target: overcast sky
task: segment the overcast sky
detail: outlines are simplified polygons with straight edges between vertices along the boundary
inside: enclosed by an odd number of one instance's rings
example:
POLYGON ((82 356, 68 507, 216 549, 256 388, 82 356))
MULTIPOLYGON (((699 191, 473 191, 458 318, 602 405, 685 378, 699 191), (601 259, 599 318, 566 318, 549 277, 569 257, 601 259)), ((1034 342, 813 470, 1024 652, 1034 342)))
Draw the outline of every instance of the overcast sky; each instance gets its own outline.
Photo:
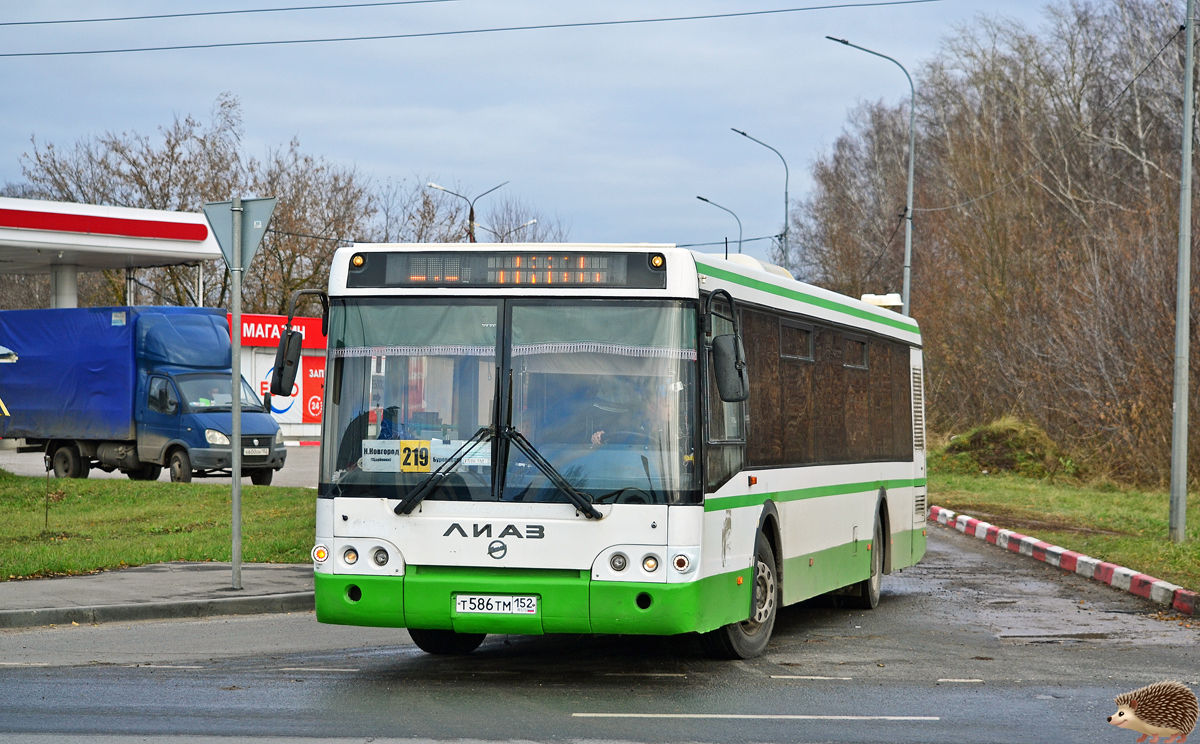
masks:
MULTIPOLYGON (((189 112, 207 121, 213 101, 226 90, 242 101, 247 149, 258 156, 296 136, 305 152, 355 167, 376 180, 430 177, 474 195, 507 180, 503 191, 563 220, 573 241, 694 243, 737 239, 737 225, 729 214, 695 200, 700 194, 738 213, 747 238, 777 233, 783 221, 783 167, 776 154, 729 131, 735 126, 780 150, 790 166, 792 200, 807 193, 810 164, 841 132, 849 109, 865 100, 900 101, 909 95, 903 73, 889 62, 824 40, 827 33, 893 56, 913 72, 934 53, 943 38, 981 13, 1002 13, 1039 26, 1044 1, 944 0, 923 5, 819 10, 742 18, 373 41, 66 57, 1 58, 0 181, 21 181, 20 160, 31 139, 64 144, 109 130, 149 131, 189 112)), ((823 5, 796 0, 612 0, 596 3, 539 0, 456 0, 415 5, 86 24, 0 27, 0 51, 53 51, 445 31, 536 24, 634 19, 823 5)), ((80 2, 42 0, 36 3, 4 3, 0 22, 117 16, 208 10, 334 4, 340 0, 272 0, 80 2)), ((764 257, 768 242, 746 243, 746 253, 764 257)))

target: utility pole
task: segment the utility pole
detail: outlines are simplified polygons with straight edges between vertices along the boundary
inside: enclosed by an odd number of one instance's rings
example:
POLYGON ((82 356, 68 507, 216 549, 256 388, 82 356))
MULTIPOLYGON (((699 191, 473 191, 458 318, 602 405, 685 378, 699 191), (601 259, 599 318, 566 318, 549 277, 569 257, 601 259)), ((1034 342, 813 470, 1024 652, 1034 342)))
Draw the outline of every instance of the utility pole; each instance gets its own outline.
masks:
POLYGON ((242 590, 241 562, 242 554, 241 496, 242 466, 243 452, 241 430, 241 292, 243 267, 242 262, 242 230, 243 210, 241 197, 234 196, 232 200, 232 263, 230 267, 232 288, 231 315, 232 368, 231 379, 232 420, 231 433, 232 507, 232 589, 242 590))
POLYGON ((1178 258, 1172 444, 1169 520, 1169 539, 1176 544, 1185 541, 1188 468, 1189 382, 1190 289, 1192 174, 1194 87, 1194 0, 1187 0, 1185 27, 1185 66, 1183 102, 1178 258))

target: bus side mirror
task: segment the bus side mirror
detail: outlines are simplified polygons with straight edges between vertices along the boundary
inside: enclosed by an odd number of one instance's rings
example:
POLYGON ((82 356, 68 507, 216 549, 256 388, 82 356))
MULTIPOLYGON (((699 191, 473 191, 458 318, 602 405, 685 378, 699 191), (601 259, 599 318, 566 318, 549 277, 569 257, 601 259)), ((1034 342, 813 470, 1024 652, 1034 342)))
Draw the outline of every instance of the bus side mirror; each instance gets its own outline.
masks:
POLYGON ((281 337, 272 374, 270 389, 270 394, 287 397, 291 395, 298 371, 302 348, 303 337, 300 331, 288 329, 281 337))
POLYGON ((726 402, 739 402, 747 400, 749 396, 749 384, 746 369, 745 353, 740 337, 735 334, 715 336, 712 340, 712 358, 714 375, 720 398, 726 402))

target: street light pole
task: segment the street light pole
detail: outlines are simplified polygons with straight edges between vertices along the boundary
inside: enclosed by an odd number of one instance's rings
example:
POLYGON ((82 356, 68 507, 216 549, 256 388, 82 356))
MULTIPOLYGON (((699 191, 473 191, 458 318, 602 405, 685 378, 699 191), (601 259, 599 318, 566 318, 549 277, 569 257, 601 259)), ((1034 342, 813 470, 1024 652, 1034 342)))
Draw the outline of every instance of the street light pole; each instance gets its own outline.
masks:
POLYGON ((913 192, 915 157, 915 87, 911 77, 903 65, 891 57, 851 43, 844 39, 826 36, 830 40, 857 49, 893 62, 903 71, 910 85, 911 96, 910 109, 910 127, 906 213, 906 222, 902 296, 902 315, 910 316, 911 256, 912 242, 913 192))
POLYGON ((1194 89, 1194 0, 1188 0, 1186 9, 1185 70, 1183 104, 1178 254, 1172 446, 1169 512, 1169 539, 1175 543, 1184 542, 1186 535, 1186 512, 1188 467, 1189 385, 1190 285, 1193 129, 1194 89))
POLYGON ((742 254, 742 225, 739 218, 733 211, 710 200, 702 196, 696 196, 697 199, 723 210, 734 216, 739 226, 738 253, 742 254))
POLYGON ((431 182, 427 183, 428 187, 447 193, 467 201, 469 205, 468 230, 469 242, 473 243, 477 242, 475 236, 475 212, 474 205, 477 200, 509 183, 509 180, 502 183, 474 197, 473 199, 457 193, 431 182))
POLYGON ((537 219, 532 219, 507 231, 502 234, 499 232, 480 223, 476 223, 478 227, 496 236, 500 240, 497 242, 503 242, 506 237, 526 227, 533 225, 537 223, 537 219))
POLYGON ((784 207, 784 217, 783 230, 780 237, 782 254, 786 261, 788 257, 788 250, 787 241, 789 229, 789 198, 788 193, 790 176, 788 166, 785 159, 779 151, 773 147, 759 140, 743 131, 731 127, 732 131, 771 150, 780 158, 783 163, 785 170, 784 207))

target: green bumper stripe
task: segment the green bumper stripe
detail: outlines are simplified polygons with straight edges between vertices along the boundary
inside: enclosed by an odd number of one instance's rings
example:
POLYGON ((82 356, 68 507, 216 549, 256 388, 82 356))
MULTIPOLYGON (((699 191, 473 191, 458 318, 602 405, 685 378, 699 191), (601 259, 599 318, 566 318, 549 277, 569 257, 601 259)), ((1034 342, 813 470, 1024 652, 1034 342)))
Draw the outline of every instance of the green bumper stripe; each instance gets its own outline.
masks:
POLYGON ((410 566, 404 577, 374 577, 315 574, 317 620, 324 623, 370 626, 451 629, 460 632, 518 634, 569 633, 608 633, 662 635, 707 631, 749 617, 753 574, 749 568, 681 584, 591 581, 589 571, 574 571, 410 566), (539 598, 537 615, 459 614, 454 605, 455 594, 535 595, 539 598), (641 594, 649 598, 648 606, 638 606, 641 594))
POLYGON ((927 482, 925 478, 918 478, 830 485, 759 494, 749 494, 705 499, 705 511, 715 511, 761 505, 768 500, 783 502, 875 491, 882 487, 887 489, 924 486, 927 482))
POLYGON ((892 317, 877 314, 864 309, 846 305, 829 299, 819 297, 796 290, 782 287, 697 262, 697 267, 701 273, 723 280, 850 316, 899 329, 920 336, 920 331, 915 322, 887 311, 892 317))

